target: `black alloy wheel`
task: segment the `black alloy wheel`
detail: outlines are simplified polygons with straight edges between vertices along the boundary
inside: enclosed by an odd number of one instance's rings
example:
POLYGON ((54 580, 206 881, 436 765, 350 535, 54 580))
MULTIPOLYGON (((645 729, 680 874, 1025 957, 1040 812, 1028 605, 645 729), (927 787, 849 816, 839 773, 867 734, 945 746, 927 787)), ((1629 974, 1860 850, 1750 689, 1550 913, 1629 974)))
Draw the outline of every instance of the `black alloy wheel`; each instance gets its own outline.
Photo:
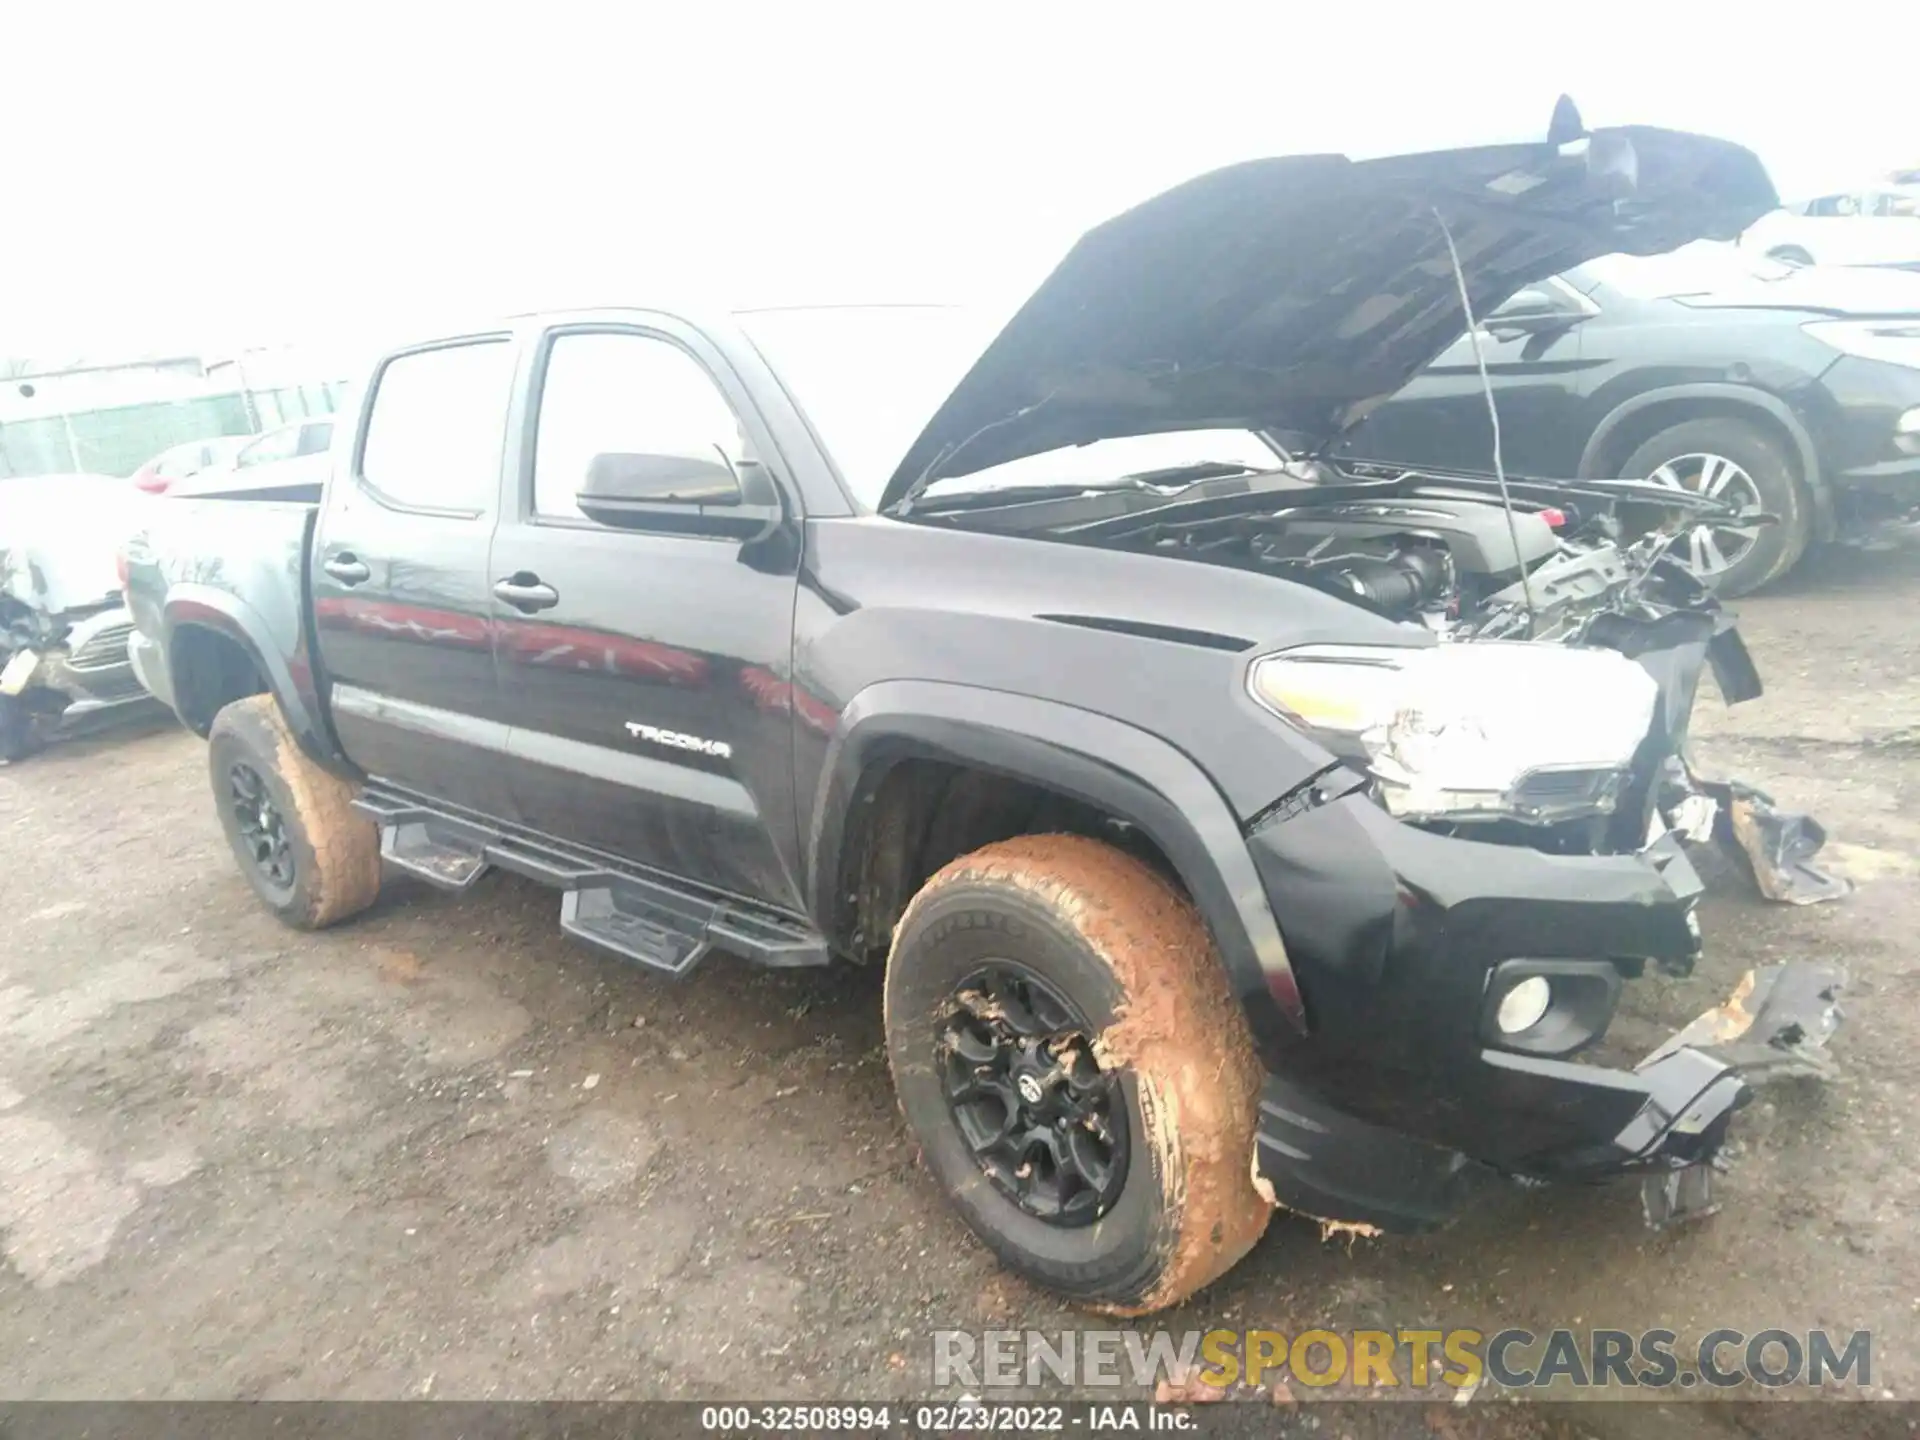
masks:
POLYGON ((886 1047, 899 1101, 928 1171, 964 1223, 1014 1271, 1077 1302, 1117 1314, 1143 1314, 1173 1305, 1222 1274, 1257 1242, 1274 1210, 1253 1181, 1263 1072, 1248 1024, 1203 920, 1170 879, 1144 861, 1092 837, 1054 832, 999 840, 952 860, 926 879, 895 926, 885 982, 886 1047))
POLYGON ((1128 1127, 1115 1076, 1102 1072, 1090 1049, 1088 1021, 1060 993, 1026 968, 1005 960, 991 961, 957 985, 938 1024, 936 1047, 949 1110, 967 1146, 990 1181, 1025 1213, 1054 1225, 1069 1227, 1088 1225, 1110 1211, 1126 1180, 1128 1127))
POLYGON ((296 863, 283 819, 264 780, 252 766, 244 762, 236 762, 230 767, 228 777, 228 803, 242 841, 251 854, 253 864, 262 878, 276 890, 290 891, 296 879, 296 863))
POLYGON ((283 922, 299 930, 322 929, 364 911, 378 896, 381 876, 380 838, 377 826, 353 807, 358 787, 350 780, 327 770, 302 750, 273 696, 259 694, 229 703, 217 713, 209 730, 208 778, 223 830, 245 878, 262 902, 283 922))

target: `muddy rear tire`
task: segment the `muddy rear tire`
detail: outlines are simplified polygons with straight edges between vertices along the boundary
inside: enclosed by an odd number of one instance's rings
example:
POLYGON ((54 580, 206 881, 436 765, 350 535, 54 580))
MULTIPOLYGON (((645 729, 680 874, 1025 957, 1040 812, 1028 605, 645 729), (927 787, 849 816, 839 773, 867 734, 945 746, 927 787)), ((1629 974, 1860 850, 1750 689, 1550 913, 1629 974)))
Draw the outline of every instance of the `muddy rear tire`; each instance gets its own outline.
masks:
POLYGON ((222 824, 241 870, 262 901, 285 923, 301 931, 327 928, 363 911, 377 898, 381 877, 378 829, 350 806, 357 787, 321 767, 299 748, 272 696, 258 696, 228 704, 215 717, 209 735, 210 778, 222 824))
POLYGON ((953 862, 933 876, 911 902, 896 931, 884 986, 888 1050, 900 1102, 930 1170, 966 1223, 1013 1270, 1078 1302, 1113 1313, 1143 1314, 1177 1303, 1231 1268, 1258 1241, 1272 1213, 1250 1182, 1261 1071, 1243 1015, 1197 913, 1177 890, 1146 864, 1097 840, 1044 834, 995 843, 953 862))

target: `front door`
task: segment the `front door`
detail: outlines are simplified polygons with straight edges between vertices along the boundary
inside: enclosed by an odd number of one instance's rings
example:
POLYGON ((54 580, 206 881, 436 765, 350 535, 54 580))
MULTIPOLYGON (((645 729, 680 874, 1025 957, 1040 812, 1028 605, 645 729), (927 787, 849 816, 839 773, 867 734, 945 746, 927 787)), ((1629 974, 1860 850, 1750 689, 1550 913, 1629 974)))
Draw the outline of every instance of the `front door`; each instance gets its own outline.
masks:
POLYGON ((346 755, 371 776, 483 811, 502 814, 511 801, 503 775, 506 728, 500 721, 491 636, 492 584, 489 565, 515 348, 506 336, 487 336, 405 352, 387 359, 375 378, 361 433, 335 450, 342 457, 323 506, 311 580, 320 657, 329 677, 331 717, 346 755))
POLYGON ((521 424, 520 473, 509 486, 493 551, 496 647, 505 715, 512 728, 512 780, 517 819, 532 828, 713 889, 798 910, 801 901, 782 855, 795 851, 790 715, 780 678, 788 675, 797 568, 789 546, 786 561, 768 564, 768 548, 730 539, 596 524, 575 503, 595 455, 672 455, 724 460, 738 471, 771 453, 770 439, 734 376, 697 333, 664 319, 654 323, 557 327, 541 337, 532 364, 531 408, 521 424))
POLYGON ((1340 449, 1344 457, 1492 474, 1492 427, 1478 367, 1483 360, 1499 414, 1503 466, 1510 474, 1546 478, 1571 478, 1584 434, 1575 436, 1582 364, 1582 331, 1595 308, 1571 287, 1556 279, 1530 288, 1480 320, 1478 361, 1472 336, 1463 334, 1404 388, 1367 418, 1340 449))

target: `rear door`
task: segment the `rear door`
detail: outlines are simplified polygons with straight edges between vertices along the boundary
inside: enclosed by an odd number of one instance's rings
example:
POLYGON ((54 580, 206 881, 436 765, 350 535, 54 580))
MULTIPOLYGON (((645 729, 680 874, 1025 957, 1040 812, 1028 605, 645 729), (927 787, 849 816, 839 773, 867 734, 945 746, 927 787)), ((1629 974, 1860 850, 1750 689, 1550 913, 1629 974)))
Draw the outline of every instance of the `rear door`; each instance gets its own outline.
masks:
POLYGON ((792 544, 772 547, 710 536, 601 526, 574 503, 594 455, 684 455, 778 468, 770 436, 737 377, 701 333, 661 316, 648 322, 558 325, 539 336, 530 364, 529 405, 518 433, 519 471, 508 491, 493 552, 496 640, 505 718, 512 729, 512 780, 517 817, 535 829, 713 889, 797 910, 800 898, 780 854, 795 850, 790 708, 786 701, 797 578, 797 501, 785 483, 792 544))
POLYGON ((370 776, 495 815, 511 805, 503 771, 507 727, 501 722, 492 650, 490 556, 516 347, 507 335, 484 335, 404 351, 382 362, 353 435, 343 436, 316 538, 311 584, 320 655, 329 677, 332 720, 347 755, 370 776))

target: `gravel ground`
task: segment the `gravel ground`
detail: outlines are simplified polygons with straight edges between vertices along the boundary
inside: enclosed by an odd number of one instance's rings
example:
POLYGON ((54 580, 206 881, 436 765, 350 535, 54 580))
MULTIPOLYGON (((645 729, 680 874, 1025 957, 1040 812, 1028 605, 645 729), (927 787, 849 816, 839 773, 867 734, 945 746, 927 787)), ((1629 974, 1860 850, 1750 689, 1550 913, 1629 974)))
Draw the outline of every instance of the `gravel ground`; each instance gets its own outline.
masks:
MULTIPOLYGON (((859 973, 762 973, 722 958, 676 985, 562 941, 552 894, 501 875, 454 899, 393 878, 373 912, 337 932, 303 937, 266 918, 231 865, 207 796, 202 743, 159 725, 65 745, 0 774, 0 1358, 0 1394, 11 1398, 910 1397, 928 1393, 929 1331, 946 1326, 1056 1329, 1090 1322, 1005 1275, 946 1212, 918 1166, 889 1095, 875 978, 859 973)), ((1735 712, 1701 701, 1704 768, 1741 775, 1828 824, 1832 864, 1861 883, 1846 902, 1800 909, 1764 905, 1729 880, 1708 901, 1708 958, 1689 981, 1639 986, 1623 1025, 1655 1034, 1719 999, 1749 964, 1805 955, 1841 957, 1854 975, 1838 1084, 1772 1091, 1744 1115, 1720 1215, 1674 1233, 1645 1233, 1630 1188, 1534 1192, 1429 1238, 1325 1241, 1310 1223, 1282 1218, 1236 1273, 1159 1322, 1170 1327, 1619 1326, 1873 1329, 1875 1390, 1920 1396, 1920 1237, 1912 1151, 1920 1078, 1914 939, 1920 908, 1920 549, 1820 556, 1787 586, 1740 608, 1771 693, 1735 712)), ((1355 1432, 1457 1433, 1466 1413, 1404 1406, 1355 1432)), ((1560 1421, 1476 1408, 1503 1434, 1559 1433, 1560 1421)), ((1592 1424, 1651 1433, 1656 1406, 1614 1406, 1592 1424)))

